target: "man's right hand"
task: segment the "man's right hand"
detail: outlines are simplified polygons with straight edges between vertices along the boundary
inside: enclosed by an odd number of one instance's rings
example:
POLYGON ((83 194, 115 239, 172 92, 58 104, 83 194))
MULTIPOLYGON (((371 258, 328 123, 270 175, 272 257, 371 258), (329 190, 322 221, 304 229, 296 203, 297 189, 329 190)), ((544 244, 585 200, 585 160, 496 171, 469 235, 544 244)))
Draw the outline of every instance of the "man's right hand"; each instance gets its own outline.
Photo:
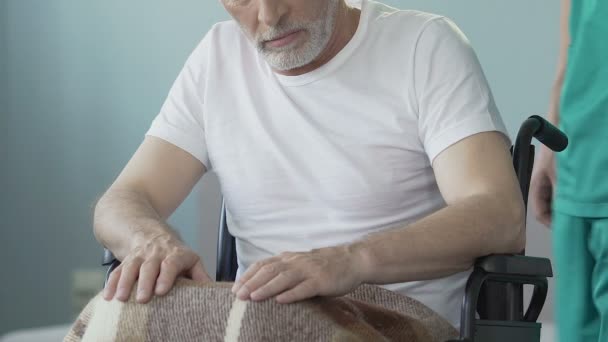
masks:
POLYGON ((533 204, 537 220, 549 228, 551 226, 553 197, 556 183, 555 163, 554 152, 550 151, 546 147, 542 147, 543 149, 535 165, 531 180, 530 189, 530 198, 533 204))
POLYGON ((135 283, 137 282, 137 291, 136 300, 141 303, 146 303, 155 295, 161 296, 167 294, 174 284, 177 277, 184 276, 196 281, 211 282, 212 280, 207 273, 198 255, 173 236, 167 235, 160 235, 136 245, 117 268, 111 273, 102 296, 107 300, 114 298, 124 302, 129 299, 135 283))

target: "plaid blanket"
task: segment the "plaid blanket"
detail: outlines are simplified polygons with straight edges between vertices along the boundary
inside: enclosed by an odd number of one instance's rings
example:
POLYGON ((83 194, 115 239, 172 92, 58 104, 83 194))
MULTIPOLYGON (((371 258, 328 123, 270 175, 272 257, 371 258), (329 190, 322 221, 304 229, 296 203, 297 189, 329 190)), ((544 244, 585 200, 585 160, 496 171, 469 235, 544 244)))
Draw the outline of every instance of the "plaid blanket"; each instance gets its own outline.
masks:
POLYGON ((315 298, 293 304, 279 304, 272 300, 253 302, 239 300, 230 291, 231 283, 214 283, 202 284, 180 278, 170 293, 163 297, 155 297, 149 304, 137 304, 133 295, 126 304, 115 300, 108 302, 99 295, 92 299, 76 320, 64 341, 68 342, 85 341, 220 341, 224 342, 251 341, 330 341, 335 342, 358 341, 382 341, 441 342, 457 337, 457 332, 450 324, 424 305, 412 299, 375 286, 363 285, 350 294, 342 297, 328 298, 315 298))

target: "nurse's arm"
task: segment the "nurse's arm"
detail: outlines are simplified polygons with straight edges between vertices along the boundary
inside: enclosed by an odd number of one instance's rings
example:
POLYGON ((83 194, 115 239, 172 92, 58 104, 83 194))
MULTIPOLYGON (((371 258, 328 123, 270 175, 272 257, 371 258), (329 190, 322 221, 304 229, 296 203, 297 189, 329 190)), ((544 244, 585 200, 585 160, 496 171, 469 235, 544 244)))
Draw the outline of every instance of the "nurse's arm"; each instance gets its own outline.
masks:
MULTIPOLYGON (((556 176, 554 152, 543 145, 540 148, 540 152, 535 164, 530 186, 530 193, 529 198, 533 208, 537 220, 541 223, 549 227, 551 227, 553 194, 556 183, 556 176)), ((567 68, 568 52, 571 40, 569 30, 570 6, 570 0, 562 0, 562 5, 560 29, 560 49, 556 77, 552 89, 547 119, 558 127, 560 120, 560 97, 567 68)))
POLYGON ((476 258, 490 254, 520 252, 525 247, 524 205, 510 156, 508 144, 502 135, 496 132, 487 132, 471 136, 444 150, 433 162, 433 169, 442 195, 447 205, 442 209, 410 225, 374 234, 350 246, 360 263, 364 282, 382 284, 439 278, 470 269, 476 258))
POLYGON ((551 92, 551 96, 547 118, 551 122, 555 125, 559 125, 559 120, 560 114, 559 110, 560 98, 566 72, 568 57, 568 50, 571 42, 569 30, 570 6, 570 0, 562 0, 562 4, 560 22, 560 45, 559 52, 556 75, 551 92))

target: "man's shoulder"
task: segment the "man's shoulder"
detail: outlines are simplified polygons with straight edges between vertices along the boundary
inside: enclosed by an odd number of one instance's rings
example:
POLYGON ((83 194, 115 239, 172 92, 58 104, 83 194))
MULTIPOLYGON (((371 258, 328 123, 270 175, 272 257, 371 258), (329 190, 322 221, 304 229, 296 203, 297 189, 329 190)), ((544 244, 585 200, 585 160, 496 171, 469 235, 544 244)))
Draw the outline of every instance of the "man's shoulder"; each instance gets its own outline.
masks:
POLYGON ((430 44, 434 44, 440 41, 458 40, 463 41, 468 43, 468 39, 455 22, 450 18, 443 15, 427 12, 415 9, 397 9, 390 6, 375 2, 370 1, 369 7, 369 12, 372 17, 370 21, 374 23, 376 36, 386 34, 390 37, 400 36, 399 41, 409 44, 423 40, 430 44))
POLYGON ((228 44, 232 46, 236 43, 240 43, 246 39, 239 26, 233 20, 229 20, 225 21, 221 21, 214 24, 206 33, 197 48, 198 50, 209 49, 217 49, 219 46, 228 44))
POLYGON ((211 48, 216 49, 222 46, 227 45, 234 47, 235 44, 239 44, 246 42, 246 38, 237 23, 232 20, 216 22, 206 34, 201 45, 211 48))
POLYGON ((221 21, 214 24, 208 32, 207 35, 210 35, 214 37, 223 38, 230 38, 240 37, 238 38, 244 37, 242 31, 238 25, 234 20, 227 20, 225 21, 221 21))
POLYGON ((234 59, 244 54, 248 54, 252 48, 251 45, 238 25, 233 20, 222 21, 215 24, 209 29, 203 38, 193 51, 192 56, 196 63, 211 63, 220 62, 225 63, 230 59, 234 59))
POLYGON ((391 47, 400 51, 406 48, 413 48, 420 39, 429 39, 434 40, 443 36, 453 23, 450 19, 442 15, 415 9, 399 9, 378 2, 371 1, 364 3, 363 14, 366 22, 368 23, 370 34, 376 37, 387 37, 376 42, 379 44, 387 44, 391 47))
POLYGON ((366 9, 373 15, 373 20, 383 23, 389 23, 395 25, 402 25, 410 27, 423 27, 435 21, 444 19, 445 17, 441 15, 420 10, 414 9, 400 9, 378 2, 370 1, 368 5, 370 8, 366 9))

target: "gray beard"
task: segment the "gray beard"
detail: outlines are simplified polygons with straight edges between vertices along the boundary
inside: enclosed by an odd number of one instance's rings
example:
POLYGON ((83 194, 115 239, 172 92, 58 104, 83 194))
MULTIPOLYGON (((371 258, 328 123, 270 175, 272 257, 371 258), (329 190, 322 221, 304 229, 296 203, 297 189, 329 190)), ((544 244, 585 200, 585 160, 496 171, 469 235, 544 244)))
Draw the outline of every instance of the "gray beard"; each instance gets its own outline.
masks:
POLYGON ((312 63, 325 49, 332 35, 336 21, 337 11, 340 0, 329 0, 327 9, 322 17, 312 22, 304 23, 293 23, 281 24, 271 28, 266 32, 258 37, 252 39, 258 51, 272 68, 279 71, 283 71, 295 69, 312 63), (309 34, 309 40, 299 47, 271 48, 264 46, 264 42, 281 36, 287 33, 296 30, 302 30, 309 34))

